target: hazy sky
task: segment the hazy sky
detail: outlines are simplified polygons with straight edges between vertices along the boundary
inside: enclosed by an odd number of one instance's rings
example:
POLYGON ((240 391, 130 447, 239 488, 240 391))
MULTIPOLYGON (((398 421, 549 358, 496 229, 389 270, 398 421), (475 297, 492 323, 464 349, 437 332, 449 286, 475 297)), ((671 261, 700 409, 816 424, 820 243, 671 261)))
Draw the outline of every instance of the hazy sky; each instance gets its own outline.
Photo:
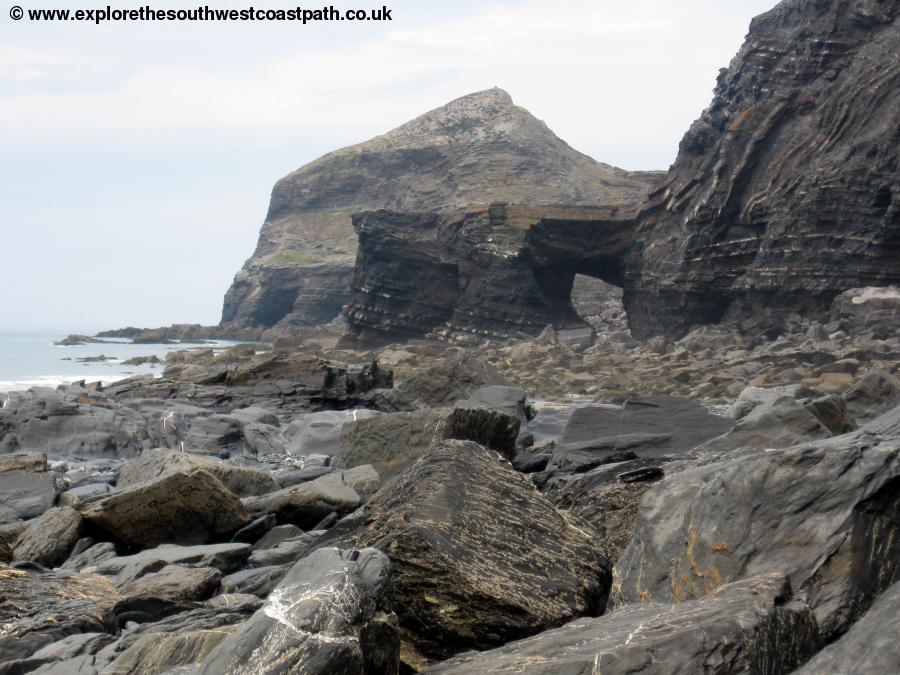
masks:
MULTIPOLYGON (((218 323, 222 297, 233 276, 253 250, 274 180, 332 149, 368 139, 459 96, 496 85, 503 88, 574 147, 599 160, 630 169, 665 169, 674 159, 680 137, 709 102, 717 73, 739 49, 752 17, 776 5, 775 0, 507 0, 493 2, 388 0, 394 17, 391 23, 278 24, 272 23, 156 23, 106 24, 14 22, 0 11, 0 298, 0 330, 56 326, 72 330, 181 322, 218 323)), ((196 1, 18 0, 24 7, 136 7, 149 3, 156 9, 195 7, 196 1)), ((293 7, 298 2, 201 0, 214 7, 293 7)), ((355 0, 336 7, 380 7, 382 1, 355 0)))

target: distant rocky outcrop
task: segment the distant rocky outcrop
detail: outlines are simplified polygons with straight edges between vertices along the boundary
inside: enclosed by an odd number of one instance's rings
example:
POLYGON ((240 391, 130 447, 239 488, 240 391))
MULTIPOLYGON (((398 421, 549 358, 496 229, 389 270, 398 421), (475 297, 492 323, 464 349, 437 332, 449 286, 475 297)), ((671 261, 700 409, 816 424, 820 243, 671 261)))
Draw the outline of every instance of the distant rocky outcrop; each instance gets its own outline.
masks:
POLYGON ((506 201, 538 204, 604 205, 639 204, 661 173, 629 172, 602 164, 572 149, 525 109, 514 105, 508 93, 496 88, 464 96, 370 141, 333 152, 297 170, 276 183, 255 253, 237 275, 224 300, 222 326, 252 328, 277 326, 287 330, 326 323, 336 317, 348 300, 357 244, 350 217, 357 212, 377 210, 448 212, 470 204, 506 201))
POLYGON ((854 287, 881 286, 900 281, 900 188, 896 179, 900 154, 900 32, 897 21, 899 3, 895 0, 787 0, 753 20, 747 40, 728 68, 720 74, 713 102, 682 139, 677 160, 644 209, 638 240, 642 246, 626 273, 625 302, 632 330, 639 340, 660 333, 681 337, 694 325, 729 319, 750 324, 763 322, 778 325, 791 312, 826 314, 835 295, 854 287))

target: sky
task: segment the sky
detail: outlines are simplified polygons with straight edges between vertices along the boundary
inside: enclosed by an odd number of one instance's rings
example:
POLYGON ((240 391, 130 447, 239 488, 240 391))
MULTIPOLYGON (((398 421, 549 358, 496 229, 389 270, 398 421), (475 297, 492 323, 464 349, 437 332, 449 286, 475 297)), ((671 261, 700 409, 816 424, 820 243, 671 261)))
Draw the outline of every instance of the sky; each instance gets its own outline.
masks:
MULTIPOLYGON (((387 0, 393 21, 360 23, 92 23, 12 21, 5 7, 0 15, 0 331, 50 328, 69 332, 118 327, 218 322, 223 295, 237 271, 253 251, 275 180, 327 152, 373 137, 460 96, 494 86, 501 87, 572 146, 598 160, 628 169, 666 169, 674 161, 681 136, 709 103, 717 75, 739 49, 752 17, 773 7, 777 0, 455 0, 451 1, 387 0)), ((25 8, 133 8, 150 3, 156 10, 196 7, 197 1, 17 0, 25 8)), ((294 7, 298 2, 207 0, 211 8, 294 7)), ((380 8, 381 1, 333 2, 337 8, 380 8)))

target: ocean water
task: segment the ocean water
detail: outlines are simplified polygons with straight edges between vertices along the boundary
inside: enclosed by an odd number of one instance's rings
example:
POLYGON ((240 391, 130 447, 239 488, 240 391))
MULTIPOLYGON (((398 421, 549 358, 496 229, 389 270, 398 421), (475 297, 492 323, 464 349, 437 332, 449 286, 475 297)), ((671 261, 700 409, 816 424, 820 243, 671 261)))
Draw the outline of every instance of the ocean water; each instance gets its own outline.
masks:
POLYGON ((237 343, 228 341, 219 341, 208 344, 183 343, 168 345, 135 345, 125 340, 111 340, 106 344, 89 344, 77 346, 55 346, 53 342, 64 338, 68 333, 64 331, 50 332, 13 333, 0 331, 0 392, 24 390, 34 386, 54 387, 58 385, 82 380, 108 383, 136 375, 149 373, 161 375, 164 366, 125 366, 122 362, 133 357, 156 355, 163 361, 168 352, 207 346, 223 348, 237 343), (81 362, 76 359, 102 355, 115 358, 111 361, 87 363, 81 362))

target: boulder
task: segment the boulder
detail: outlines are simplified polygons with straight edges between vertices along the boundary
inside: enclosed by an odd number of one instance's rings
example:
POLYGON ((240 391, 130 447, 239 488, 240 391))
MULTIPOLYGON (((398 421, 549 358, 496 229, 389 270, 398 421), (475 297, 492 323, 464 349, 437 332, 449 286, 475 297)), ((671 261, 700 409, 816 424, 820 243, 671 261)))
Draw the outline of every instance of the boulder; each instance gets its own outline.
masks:
POLYGON ((122 556, 103 559, 85 569, 97 574, 112 577, 119 587, 146 574, 159 571, 167 565, 176 565, 192 568, 214 568, 225 574, 229 573, 241 568, 250 556, 252 549, 248 544, 236 543, 191 546, 163 545, 129 556, 122 556))
POLYGON ((270 595, 263 608, 214 648, 203 661, 197 671, 198 675, 274 672, 301 672, 309 675, 339 673, 398 673, 399 635, 382 609, 391 566, 384 554, 376 550, 346 551, 326 547, 297 562, 270 595))
POLYGON ((251 568, 239 571, 222 578, 221 583, 221 589, 223 593, 232 593, 251 594, 261 598, 266 598, 282 579, 290 569, 291 564, 281 564, 283 565, 251 568))
POLYGON ((126 462, 120 471, 117 483, 118 489, 124 489, 154 481, 164 476, 179 472, 188 472, 195 469, 201 469, 217 477, 229 491, 240 497, 264 494, 278 489, 278 484, 270 473, 244 466, 235 465, 212 458, 164 449, 155 449, 143 453, 140 457, 126 462))
POLYGON ((807 441, 817 440, 831 437, 832 433, 824 424, 801 403, 789 396, 782 396, 773 401, 760 404, 740 419, 730 431, 705 443, 700 447, 711 450, 730 450, 742 447, 765 448, 779 448, 788 447, 807 441))
POLYGON ((116 639, 113 635, 102 633, 76 633, 39 649, 28 658, 5 661, 1 667, 4 673, 29 672, 36 672, 42 675, 68 675, 73 673, 93 675, 102 669, 102 665, 94 656, 111 645, 116 639))
POLYGON ((18 469, 0 472, 0 510, 8 512, 7 519, 11 518, 28 519, 38 517, 53 505, 59 492, 57 477, 53 473, 18 469))
POLYGON ((82 515, 88 527, 93 528, 125 547, 139 549, 166 542, 181 544, 202 544, 218 538, 226 538, 251 520, 238 498, 226 489, 218 479, 203 470, 194 469, 188 472, 168 474, 152 482, 136 485, 114 493, 107 497, 87 504, 82 509, 82 515))
POLYGON ((339 447, 341 431, 345 423, 366 419, 381 414, 375 411, 364 409, 346 411, 326 411, 309 413, 296 417, 286 428, 284 432, 287 450, 292 454, 300 455, 321 454, 330 456, 336 453, 339 447))
POLYGON ((332 465, 339 468, 370 464, 386 483, 414 463, 433 444, 444 439, 471 440, 496 450, 510 458, 515 454, 516 440, 520 426, 519 420, 508 414, 482 408, 456 408, 394 413, 345 424, 341 437, 340 449, 332 459, 332 465))
POLYGON ((334 472, 309 482, 282 489, 259 497, 249 497, 242 500, 244 506, 249 513, 255 516, 266 514, 275 514, 280 524, 294 524, 304 529, 308 529, 314 526, 323 518, 333 512, 347 513, 357 508, 360 503, 360 496, 344 481, 343 472, 334 472))
POLYGON ((529 482, 492 451, 470 441, 447 440, 433 447, 391 486, 386 486, 367 504, 323 536, 318 545, 372 546, 385 551, 392 561, 392 602, 399 616, 408 653, 418 651, 431 658, 445 658, 465 648, 485 648, 523 637, 582 615, 601 612, 610 586, 609 564, 594 545, 595 532, 581 520, 556 510, 529 482))
POLYGON ((120 597, 111 581, 97 575, 58 571, 42 572, 14 569, 0 564, 0 662, 28 658, 39 649, 73 634, 84 633, 108 633, 113 627, 112 607, 120 597))
POLYGON ((820 675, 826 673, 830 675, 863 675, 867 673, 900 673, 900 642, 897 638, 900 633, 900 582, 896 582, 884 592, 866 613, 846 634, 823 650, 796 672, 796 675, 820 675))
POLYGON ((884 372, 874 372, 865 376, 844 393, 843 397, 851 414, 859 421, 863 422, 871 420, 900 404, 900 380, 884 372))
POLYGON ((242 455, 244 444, 243 425, 239 419, 228 415, 218 414, 213 414, 208 416, 195 418, 191 423, 185 439, 185 448, 195 453, 212 455, 226 458, 234 454, 242 455))
POLYGON ((220 570, 210 567, 186 567, 170 563, 157 572, 150 573, 122 585, 118 589, 123 598, 119 603, 137 599, 187 600, 194 601, 205 600, 217 590, 221 576, 220 570))
POLYGON ((896 286, 868 287, 851 289, 840 294, 833 300, 831 307, 831 318, 842 325, 850 332, 857 335, 870 332, 877 338, 886 339, 897 335, 900 312, 900 292, 896 286))
POLYGON ((51 508, 38 518, 29 522, 26 528, 16 541, 13 549, 14 560, 31 562, 50 568, 60 566, 68 557, 70 552, 78 540, 82 522, 82 516, 72 508, 66 506, 51 508))
POLYGON ((698 598, 731 581, 762 573, 777 572, 789 576, 794 589, 807 600, 826 641, 843 632, 900 573, 900 441, 864 431, 786 449, 741 450, 717 459, 710 458, 655 485, 642 498, 633 537, 616 564, 617 585, 611 601, 616 606, 637 601, 669 603, 698 598))
POLYGON ((778 574, 767 574, 726 585, 705 598, 673 604, 644 603, 628 605, 607 616, 578 619, 558 628, 488 651, 462 654, 425 670, 430 675, 492 675, 496 673, 539 675, 558 675, 562 673, 640 673, 648 675, 683 673, 727 674, 740 672, 759 673, 788 673, 811 655, 819 644, 814 617, 807 605, 791 596, 790 587, 778 574))
POLYGON ((518 419, 522 425, 526 424, 529 418, 528 413, 530 412, 526 405, 527 393, 523 390, 512 387, 493 385, 476 389, 469 397, 456 402, 456 408, 483 408, 503 413, 518 419))

